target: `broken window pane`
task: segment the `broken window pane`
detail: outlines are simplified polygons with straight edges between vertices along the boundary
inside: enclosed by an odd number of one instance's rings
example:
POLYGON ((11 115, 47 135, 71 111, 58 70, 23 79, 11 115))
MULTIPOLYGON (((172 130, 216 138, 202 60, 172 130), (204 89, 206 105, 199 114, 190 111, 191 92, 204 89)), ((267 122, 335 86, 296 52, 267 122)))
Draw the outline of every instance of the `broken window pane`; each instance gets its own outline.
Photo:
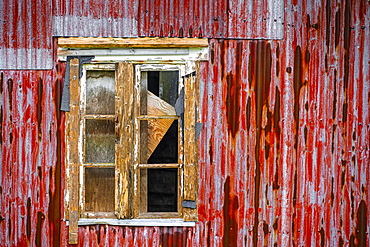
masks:
POLYGON ((150 92, 164 101, 170 105, 174 107, 178 94, 179 71, 150 71, 142 73, 148 73, 143 78, 147 77, 147 80, 142 80, 142 84, 145 84, 140 88, 146 88, 150 92))
POLYGON ((148 120, 140 120, 140 162, 143 164, 151 164, 178 163, 178 120, 170 119, 152 119, 148 120))
POLYGON ((114 177, 115 175, 114 168, 85 168, 85 200, 86 206, 85 210, 92 212, 114 212, 114 177))
POLYGON ((115 159, 115 124, 114 120, 105 120, 87 119, 85 129, 86 133, 85 138, 85 163, 114 163, 115 159))
POLYGON ((178 175, 178 169, 174 168, 170 168, 166 169, 147 169, 147 212, 177 212, 177 205, 178 197, 177 199, 178 183, 177 179, 178 175))
POLYGON ((114 71, 96 71, 88 70, 86 78, 86 114, 90 114, 113 115, 115 112, 115 75, 114 71))

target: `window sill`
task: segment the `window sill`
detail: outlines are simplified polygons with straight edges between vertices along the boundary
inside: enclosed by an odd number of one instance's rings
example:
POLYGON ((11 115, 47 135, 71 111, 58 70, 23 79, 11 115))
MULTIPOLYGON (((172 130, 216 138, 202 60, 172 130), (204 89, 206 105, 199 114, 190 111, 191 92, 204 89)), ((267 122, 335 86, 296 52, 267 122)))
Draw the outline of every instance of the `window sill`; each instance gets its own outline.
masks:
MULTIPOLYGON (((169 226, 170 227, 184 226, 185 227, 194 227, 196 222, 192 221, 188 222, 189 221, 183 221, 183 219, 120 219, 122 220, 114 219, 109 219, 107 218, 95 219, 82 218, 78 220, 78 225, 81 226, 92 225, 103 224, 121 226, 134 226, 143 227, 147 226, 152 227, 156 226, 163 227, 169 226)), ((67 221, 67 225, 69 225, 69 221, 67 221)))

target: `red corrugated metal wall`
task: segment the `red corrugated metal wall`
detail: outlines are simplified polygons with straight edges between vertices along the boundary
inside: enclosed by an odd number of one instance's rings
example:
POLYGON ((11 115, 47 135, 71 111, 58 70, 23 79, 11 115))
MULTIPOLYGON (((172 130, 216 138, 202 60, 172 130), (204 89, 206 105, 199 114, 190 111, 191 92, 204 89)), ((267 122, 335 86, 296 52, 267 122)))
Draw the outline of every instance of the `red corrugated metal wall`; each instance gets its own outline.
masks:
MULTIPOLYGON (((104 225, 79 228, 79 246, 327 246, 368 246, 370 227, 369 193, 370 127, 370 2, 366 0, 346 1, 309 1, 285 0, 283 40, 269 40, 271 32, 257 22, 254 28, 268 40, 230 39, 228 38, 249 38, 250 30, 224 20, 227 16, 249 6, 262 11, 267 3, 251 1, 220 1, 212 5, 206 1, 166 1, 171 6, 177 6, 174 11, 156 1, 140 1, 132 5, 137 14, 119 12, 118 17, 139 18, 136 30, 115 29, 103 20, 104 26, 97 28, 106 36, 124 33, 128 35, 180 36, 182 26, 183 37, 188 36, 190 25, 194 36, 201 36, 210 38, 210 60, 201 64, 201 119, 204 123, 199 141, 199 221, 194 228, 172 227, 121 227, 104 225), (164 23, 167 18, 173 27, 164 23), (199 13, 199 22, 194 21, 199 13)), ((2 246, 67 246, 67 228, 63 222, 64 164, 64 115, 57 110, 65 67, 62 63, 53 62, 53 70, 5 70, 1 71, 0 98, 1 139, 0 242, 2 246)), ((64 10, 68 10, 69 16, 79 16, 77 2, 69 1, 64 5, 58 1, 53 1, 54 30, 74 30, 56 28, 57 23, 69 23, 54 17, 65 16, 64 10)), ((84 1, 91 6, 82 23, 102 16, 114 6, 127 3, 115 1, 103 8, 102 1, 84 1)), ((23 47, 14 34, 14 52, 23 47)), ((20 33, 25 26, 12 23, 21 27, 4 27, 20 33)), ((0 15, 4 19, 15 18, 13 11, 0 15)), ((121 20, 131 28, 133 21, 121 20)), ((84 32, 94 34, 88 27, 84 32)), ((7 53, 8 61, 14 55, 7 53)), ((29 20, 19 17, 19 22, 29 20)))

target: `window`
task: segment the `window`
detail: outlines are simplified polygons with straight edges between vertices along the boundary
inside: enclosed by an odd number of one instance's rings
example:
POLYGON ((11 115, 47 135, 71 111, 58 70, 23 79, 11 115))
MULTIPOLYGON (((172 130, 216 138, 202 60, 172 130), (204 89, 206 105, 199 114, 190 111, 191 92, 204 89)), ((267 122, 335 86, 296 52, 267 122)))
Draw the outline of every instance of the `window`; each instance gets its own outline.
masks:
POLYGON ((111 60, 95 62, 83 57, 68 58, 67 74, 69 78, 70 100, 69 105, 70 109, 66 116, 67 182, 66 200, 67 204, 66 217, 69 221, 70 243, 77 243, 78 220, 82 218, 105 219, 181 219, 185 221, 197 221, 197 178, 196 129, 199 82, 197 78, 198 62, 148 61, 124 61, 116 62, 111 60))

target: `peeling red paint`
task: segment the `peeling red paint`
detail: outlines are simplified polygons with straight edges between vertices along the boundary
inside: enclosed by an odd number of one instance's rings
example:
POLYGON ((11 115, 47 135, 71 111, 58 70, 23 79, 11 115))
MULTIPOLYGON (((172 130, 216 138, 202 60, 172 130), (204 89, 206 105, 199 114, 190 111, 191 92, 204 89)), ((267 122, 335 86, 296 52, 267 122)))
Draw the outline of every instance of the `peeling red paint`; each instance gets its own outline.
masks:
POLYGON ((42 104, 43 98, 42 100, 43 88, 43 82, 41 78, 39 78, 38 83, 38 96, 37 113, 38 126, 39 134, 39 141, 41 140, 42 130, 41 132, 42 116, 42 104))
POLYGON ((88 246, 279 246, 308 245, 321 246, 368 246, 369 212, 368 208, 370 172, 368 168, 370 135, 369 130, 370 74, 368 62, 370 41, 368 28, 370 8, 368 1, 324 1, 282 2, 284 9, 284 19, 269 20, 268 4, 228 1, 167 1, 168 5, 153 1, 110 1, 108 5, 103 1, 85 1, 83 6, 73 1, 61 1, 37 3, 4 0, 4 11, 0 67, 37 68, 46 70, 0 70, 1 167, 0 186, 0 242, 9 245, 67 246, 68 228, 64 220, 65 146, 64 114, 59 111, 60 91, 66 65, 55 61, 52 35, 134 37, 140 36, 203 37, 209 38, 210 47, 209 62, 202 62, 200 76, 201 85, 200 120, 204 126, 199 137, 199 220, 194 228, 166 227, 80 226, 79 231, 79 246, 88 246), (271 22, 279 24, 278 33, 272 34, 271 22))

